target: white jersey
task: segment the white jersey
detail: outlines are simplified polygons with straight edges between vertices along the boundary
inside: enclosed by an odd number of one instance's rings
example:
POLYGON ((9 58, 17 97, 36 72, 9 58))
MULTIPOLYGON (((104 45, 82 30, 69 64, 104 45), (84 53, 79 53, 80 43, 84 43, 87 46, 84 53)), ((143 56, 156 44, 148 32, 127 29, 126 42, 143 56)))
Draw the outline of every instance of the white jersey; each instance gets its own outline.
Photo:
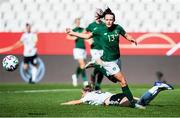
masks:
POLYGON ((20 41, 21 39, 21 41, 24 45, 24 50, 23 54, 25 57, 29 57, 34 56, 37 52, 37 48, 35 47, 36 45, 37 39, 37 35, 36 34, 31 32, 32 33, 29 33, 25 32, 27 33, 22 34, 20 41))
POLYGON ((112 96, 113 94, 109 92, 101 92, 97 91, 94 91, 86 93, 84 97, 82 98, 81 99, 82 102, 85 103, 86 103, 94 105, 100 105, 104 104, 104 101, 108 98, 112 96))

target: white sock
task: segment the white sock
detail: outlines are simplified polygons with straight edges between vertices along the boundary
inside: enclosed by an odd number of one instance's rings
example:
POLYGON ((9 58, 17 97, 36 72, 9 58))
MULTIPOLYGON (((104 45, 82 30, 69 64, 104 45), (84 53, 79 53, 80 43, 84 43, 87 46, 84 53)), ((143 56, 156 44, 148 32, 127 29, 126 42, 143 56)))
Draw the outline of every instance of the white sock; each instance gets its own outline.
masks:
POLYGON ((148 90, 152 95, 156 94, 158 89, 158 86, 153 86, 152 88, 148 90))
POLYGON ((36 67, 32 67, 32 81, 35 82, 37 73, 37 68, 36 67))

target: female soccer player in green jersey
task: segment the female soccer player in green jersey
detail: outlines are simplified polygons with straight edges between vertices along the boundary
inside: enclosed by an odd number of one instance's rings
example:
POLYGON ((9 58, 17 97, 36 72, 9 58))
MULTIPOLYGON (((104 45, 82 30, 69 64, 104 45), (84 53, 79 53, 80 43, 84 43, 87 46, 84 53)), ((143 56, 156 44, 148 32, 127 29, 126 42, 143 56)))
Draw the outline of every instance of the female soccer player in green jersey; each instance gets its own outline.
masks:
MULTIPOLYGON (((91 45, 91 49, 90 51, 92 59, 91 61, 94 61, 92 62, 100 60, 101 56, 103 55, 103 51, 102 46, 100 41, 100 37, 97 35, 95 35, 91 38, 93 39, 93 43, 91 45)), ((105 24, 104 23, 101 19, 102 15, 103 15, 103 11, 100 9, 96 9, 95 14, 95 21, 94 21, 91 23, 90 23, 86 29, 87 32, 94 32, 92 31, 96 30, 96 28, 104 27, 105 24)), ((91 75, 91 81, 93 85, 93 88, 96 90, 100 90, 100 88, 101 90, 100 85, 103 79, 103 73, 97 68, 96 67, 91 75)))
POLYGON ((125 78, 123 74, 120 69, 121 63, 120 59, 119 42, 119 36, 121 35, 126 39, 131 42, 136 44, 137 46, 137 42, 128 34, 125 31, 120 25, 116 24, 114 24, 115 20, 115 15, 108 7, 104 12, 104 14, 105 26, 101 28, 98 28, 92 32, 87 34, 74 32, 73 31, 68 29, 67 32, 67 33, 71 35, 76 36, 87 39, 91 38, 93 35, 97 35, 101 37, 101 42, 103 49, 104 52, 100 62, 98 62, 106 71, 106 75, 111 76, 113 76, 119 83, 119 84, 122 88, 123 93, 126 94, 127 97, 130 102, 132 107, 138 107, 133 100, 133 96, 129 88, 125 78))
MULTIPOLYGON (((76 70, 75 74, 72 75, 72 82, 73 86, 77 86, 77 79, 80 74, 82 75, 83 83, 84 86, 88 85, 88 83, 86 75, 84 68, 85 67, 85 63, 84 59, 86 59, 86 53, 84 40, 81 38, 68 35, 67 34, 67 39, 74 40, 75 40, 75 48, 73 50, 73 55, 75 60, 77 60, 79 65, 78 66, 76 70)), ((76 27, 72 30, 75 32, 81 33, 84 32, 84 28, 81 28, 80 25, 80 18, 76 18, 75 21, 75 23, 76 27)))

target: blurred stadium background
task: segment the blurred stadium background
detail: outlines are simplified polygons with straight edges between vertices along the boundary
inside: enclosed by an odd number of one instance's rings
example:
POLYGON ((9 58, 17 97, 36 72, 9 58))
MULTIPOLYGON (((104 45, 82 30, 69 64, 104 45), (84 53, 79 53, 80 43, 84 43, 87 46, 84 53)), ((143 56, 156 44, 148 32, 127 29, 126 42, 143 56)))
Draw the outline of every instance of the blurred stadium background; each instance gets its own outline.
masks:
MULTIPOLYGON (((38 33, 39 40, 38 45, 38 53, 45 63, 46 69, 46 73, 41 83, 71 83, 71 75, 72 75, 76 66, 72 56, 72 50, 75 42, 66 40, 64 31, 66 27, 72 27, 74 18, 78 17, 82 17, 82 27, 85 27, 93 21, 95 8, 104 8, 108 5, 116 15, 116 22, 124 27, 124 29, 135 37, 139 43, 139 46, 135 47, 121 38, 121 50, 123 66, 123 71, 125 74, 129 83, 151 83, 157 79, 156 72, 159 71, 164 73, 164 78, 171 83, 178 84, 180 83, 180 49, 176 46, 180 41, 180 0, 0 0, 0 48, 2 48, 13 44, 20 38, 26 22, 32 23, 32 30, 38 33), (175 48, 174 52, 167 56, 168 52, 171 48, 175 48)), ((13 72, 6 72, 0 65, 0 83, 8 83, 13 82, 20 83, 25 82, 20 78, 19 69, 13 72)), ((6 54, 16 54, 21 61, 22 59, 22 48, 5 53, 0 54, 0 59, 1 61, 6 54)), ((89 75, 91 70, 87 70, 89 75)), ((104 82, 109 82, 108 80, 104 80, 104 82)), ((89 47, 87 44, 88 50, 89 52, 89 47)))

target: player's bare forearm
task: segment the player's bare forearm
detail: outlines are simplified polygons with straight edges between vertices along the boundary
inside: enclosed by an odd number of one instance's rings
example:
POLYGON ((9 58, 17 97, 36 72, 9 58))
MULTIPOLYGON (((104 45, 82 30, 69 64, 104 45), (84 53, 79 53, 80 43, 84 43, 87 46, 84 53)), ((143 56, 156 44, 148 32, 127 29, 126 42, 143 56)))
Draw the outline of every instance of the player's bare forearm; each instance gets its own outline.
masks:
POLYGON ((89 34, 84 33, 72 32, 71 34, 78 37, 85 39, 90 39, 91 37, 91 35, 89 34))
POLYGON ((64 102, 66 103, 61 103, 61 105, 77 105, 82 103, 82 101, 80 100, 72 100, 74 101, 64 102))
POLYGON ((78 38, 75 36, 67 35, 66 38, 70 40, 76 40, 78 38))
POLYGON ((137 43, 135 39, 130 35, 126 33, 124 36, 127 40, 135 44, 136 46, 137 44, 137 43))
POLYGON ((92 35, 91 33, 81 33, 75 32, 68 28, 66 29, 66 33, 72 36, 80 37, 81 38, 85 39, 89 39, 93 36, 92 35))
POLYGON ((21 47, 23 45, 20 40, 19 41, 15 43, 15 44, 10 47, 11 49, 11 50, 21 47))
POLYGON ((10 51, 12 49, 9 47, 5 47, 7 48, 2 48, 0 49, 0 53, 2 53, 10 51))
POLYGON ((3 48, 0 49, 0 53, 2 53, 10 51, 19 47, 22 45, 20 41, 19 41, 14 44, 10 46, 3 48))

